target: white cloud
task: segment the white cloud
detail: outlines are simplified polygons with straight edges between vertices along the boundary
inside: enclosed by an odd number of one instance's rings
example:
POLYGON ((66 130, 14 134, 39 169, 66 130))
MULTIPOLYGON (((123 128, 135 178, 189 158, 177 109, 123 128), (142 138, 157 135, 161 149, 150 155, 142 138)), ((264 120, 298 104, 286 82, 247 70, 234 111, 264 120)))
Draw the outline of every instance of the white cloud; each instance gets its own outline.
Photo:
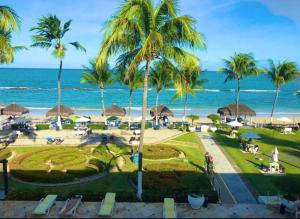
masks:
POLYGON ((260 2, 261 2, 267 6, 275 15, 278 15, 287 17, 292 20, 300 26, 300 12, 299 14, 300 8, 300 1, 298 0, 260 0, 260 2))

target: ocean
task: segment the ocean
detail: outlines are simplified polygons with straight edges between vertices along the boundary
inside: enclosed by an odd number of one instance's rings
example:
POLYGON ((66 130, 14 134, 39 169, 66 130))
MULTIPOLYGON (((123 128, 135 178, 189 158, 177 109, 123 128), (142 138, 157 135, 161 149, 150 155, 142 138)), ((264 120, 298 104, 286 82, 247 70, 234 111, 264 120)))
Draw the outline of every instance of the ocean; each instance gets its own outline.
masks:
MULTIPOLYGON (((0 68, 0 102, 7 104, 14 102, 25 106, 29 108, 31 113, 42 114, 57 103, 57 69, 40 69, 18 68, 0 68)), ((196 96, 189 96, 188 101, 187 114, 198 114, 202 116, 212 113, 216 113, 218 108, 235 102, 236 90, 236 81, 231 81, 225 84, 224 81, 225 76, 220 73, 212 71, 206 71, 202 73, 201 77, 208 80, 204 85, 205 90, 196 90, 196 96)), ((87 84, 80 83, 82 70, 78 69, 63 69, 62 76, 62 103, 67 106, 75 108, 78 114, 93 115, 100 114, 101 107, 100 102, 100 93, 99 89, 87 84)), ((246 104, 252 108, 257 112, 257 116, 269 116, 271 111, 272 105, 275 95, 275 87, 264 73, 259 75, 244 78, 241 83, 241 89, 240 102, 246 104)), ((287 84, 282 87, 277 107, 275 112, 277 116, 300 116, 300 96, 296 96, 296 92, 300 90, 300 79, 299 76, 296 80, 287 84)), ((129 91, 127 87, 119 83, 105 86, 105 106, 116 104, 124 107, 128 107, 129 91)), ((170 102, 175 93, 175 89, 166 89, 160 93, 159 103, 167 106, 174 111, 175 116, 181 116, 183 109, 183 98, 170 102)), ((137 115, 141 113, 142 99, 142 89, 134 90, 133 99, 133 113, 137 115)), ((148 107, 154 107, 156 93, 155 88, 150 87, 148 95, 148 107)))

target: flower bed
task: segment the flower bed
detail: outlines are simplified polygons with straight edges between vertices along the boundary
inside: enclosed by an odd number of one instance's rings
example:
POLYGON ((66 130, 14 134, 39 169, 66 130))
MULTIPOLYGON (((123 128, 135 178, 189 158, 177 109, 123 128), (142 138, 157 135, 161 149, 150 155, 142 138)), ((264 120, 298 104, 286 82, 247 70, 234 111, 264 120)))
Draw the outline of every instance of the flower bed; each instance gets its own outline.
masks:
POLYGON ((17 178, 25 181, 45 183, 59 183, 72 181, 76 178, 89 176, 103 171, 103 166, 101 161, 100 156, 95 156, 91 153, 89 148, 82 149, 74 148, 58 148, 56 149, 44 149, 42 150, 24 154, 14 159, 10 164, 11 174, 17 178))

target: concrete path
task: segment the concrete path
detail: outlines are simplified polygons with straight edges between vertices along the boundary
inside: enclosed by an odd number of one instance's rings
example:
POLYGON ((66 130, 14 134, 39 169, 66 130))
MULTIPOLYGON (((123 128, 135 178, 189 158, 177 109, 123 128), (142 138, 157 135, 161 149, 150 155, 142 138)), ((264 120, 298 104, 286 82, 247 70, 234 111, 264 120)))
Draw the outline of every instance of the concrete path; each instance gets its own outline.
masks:
POLYGON ((245 203, 252 204, 257 203, 256 200, 236 171, 228 160, 223 152, 208 133, 202 132, 197 134, 198 135, 206 151, 210 153, 214 158, 214 163, 215 171, 219 177, 219 180, 221 180, 228 191, 234 202, 239 203, 245 203))

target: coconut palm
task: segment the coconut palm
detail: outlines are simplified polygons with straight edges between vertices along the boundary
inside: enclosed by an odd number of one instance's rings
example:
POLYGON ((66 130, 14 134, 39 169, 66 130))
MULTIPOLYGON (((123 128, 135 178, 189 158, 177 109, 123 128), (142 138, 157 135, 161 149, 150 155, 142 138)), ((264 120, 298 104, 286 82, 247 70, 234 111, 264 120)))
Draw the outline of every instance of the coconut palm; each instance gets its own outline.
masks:
POLYGON ((126 85, 128 85, 129 89, 129 104, 128 113, 129 121, 128 126, 130 129, 131 123, 131 116, 132 98, 133 90, 138 89, 143 87, 143 75, 141 70, 139 70, 134 73, 134 74, 131 74, 127 77, 123 77, 123 80, 126 85))
POLYGON ((20 19, 18 15, 16 14, 14 10, 9 7, 5 6, 0 6, 0 64, 9 64, 14 61, 14 56, 15 52, 20 51, 18 50, 27 49, 23 46, 13 46, 11 43, 11 35, 13 31, 18 31, 20 26, 20 19))
POLYGON ((155 87, 156 87, 156 95, 155 108, 156 122, 156 126, 158 126, 158 119, 157 112, 159 95, 162 90, 170 87, 173 85, 172 81, 172 77, 173 71, 172 73, 173 67, 173 65, 169 62, 166 60, 161 60, 163 61, 158 61, 155 63, 153 68, 151 68, 150 75, 150 84, 155 87))
POLYGON ((270 67, 266 71, 268 75, 271 80, 275 85, 276 89, 276 93, 272 108, 271 115, 271 124, 273 121, 273 116, 276 105, 278 100, 280 89, 282 85, 291 81, 295 79, 300 73, 295 63, 293 62, 285 61, 281 63, 279 62, 277 66, 274 64, 273 60, 269 60, 270 67))
POLYGON ((83 83, 88 83, 94 86, 97 86, 100 90, 101 95, 102 115, 105 119, 105 110, 104 95, 104 91, 105 85, 110 84, 113 82, 112 77, 112 71, 108 63, 105 63, 99 68, 96 67, 96 61, 92 59, 89 63, 89 67, 83 66, 84 70, 81 81, 83 83))
POLYGON ((203 89, 203 84, 207 81, 203 79, 200 79, 200 75, 201 71, 199 62, 195 62, 195 60, 191 59, 187 59, 183 65, 179 66, 175 72, 174 79, 174 85, 176 89, 176 92, 171 101, 175 99, 182 98, 184 98, 184 106, 183 117, 182 121, 185 122, 186 114, 186 108, 188 101, 188 96, 190 95, 195 96, 196 94, 195 90, 203 89))
POLYGON ((21 24, 20 18, 14 10, 8 6, 0 5, 0 29, 6 32, 15 31, 20 29, 20 22, 21 24))
POLYGON ((130 63, 126 71, 127 78, 131 74, 135 72, 137 68, 141 65, 145 66, 142 117, 140 143, 138 148, 139 152, 138 183, 138 198, 141 199, 142 191, 142 162, 144 134, 145 123, 147 111, 147 100, 148 80, 151 64, 156 60, 163 57, 178 62, 182 62, 187 55, 194 56, 184 48, 204 48, 205 46, 202 36, 195 30, 195 20, 188 15, 178 16, 178 8, 176 0, 161 0, 155 7, 152 0, 128 0, 123 3, 115 15, 106 23, 103 41, 101 47, 96 64, 101 65, 109 57, 118 54, 117 63, 130 63))
POLYGON ((64 57, 67 50, 67 44, 71 45, 77 49, 86 52, 85 48, 78 42, 70 42, 66 44, 62 41, 66 33, 70 30, 70 26, 72 21, 70 20, 66 22, 62 25, 61 21, 57 17, 56 15, 48 15, 50 16, 40 18, 38 23, 36 27, 31 28, 30 31, 35 31, 35 35, 31 37, 33 41, 32 47, 39 47, 49 50, 52 46, 53 50, 52 53, 54 57, 60 60, 58 75, 58 108, 57 106, 58 112, 57 111, 58 119, 58 127, 61 128, 60 120, 61 114, 60 105, 61 107, 61 77, 63 62, 64 57))
POLYGON ((236 118, 238 118, 239 110, 240 87, 240 82, 245 76, 256 75, 261 71, 257 68, 255 59, 254 59, 252 54, 248 53, 235 53, 235 55, 229 59, 230 60, 224 59, 224 61, 225 67, 219 68, 219 72, 226 74, 226 77, 224 83, 225 83, 231 80, 235 80, 237 81, 237 85, 236 106, 236 118))

